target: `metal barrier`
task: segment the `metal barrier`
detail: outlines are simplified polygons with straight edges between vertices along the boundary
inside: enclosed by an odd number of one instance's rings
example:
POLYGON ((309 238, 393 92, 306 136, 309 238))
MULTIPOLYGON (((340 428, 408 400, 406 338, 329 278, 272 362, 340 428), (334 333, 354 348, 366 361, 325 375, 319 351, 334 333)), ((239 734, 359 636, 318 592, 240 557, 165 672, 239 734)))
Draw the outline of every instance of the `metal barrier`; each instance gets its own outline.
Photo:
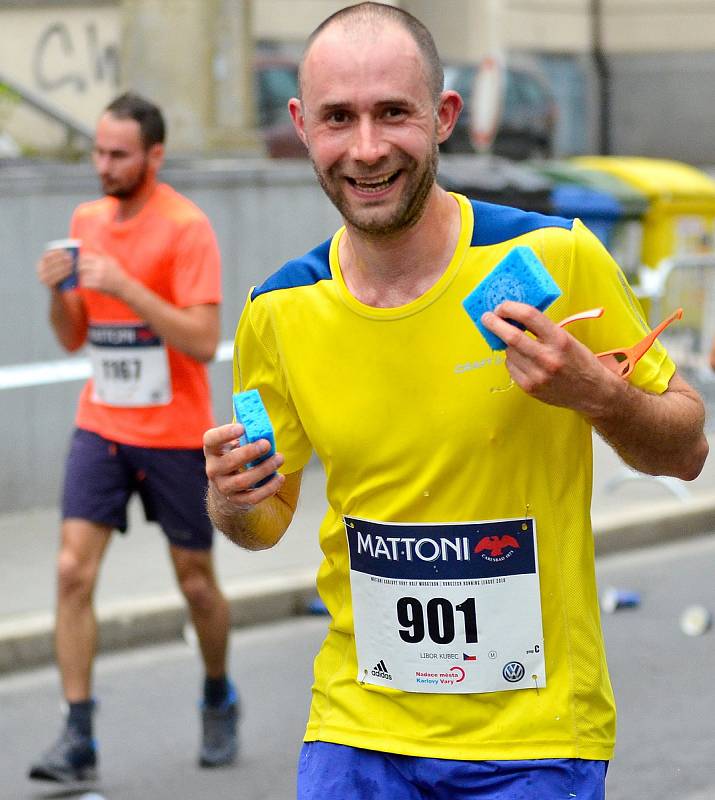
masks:
POLYGON ((660 338, 682 375, 702 396, 706 407, 706 430, 711 433, 715 428, 715 374, 709 365, 709 354, 715 335, 715 253, 671 257, 661 261, 656 269, 642 268, 640 274, 640 285, 650 303, 649 323, 654 326, 667 314, 679 307, 683 308, 683 318, 664 331, 660 338))
MULTIPOLYGON (((709 356, 715 333, 715 253, 679 256, 663 259, 656 268, 641 267, 636 292, 647 304, 649 325, 653 328, 669 313, 679 307, 683 307, 683 317, 675 324, 668 327, 659 338, 673 360, 684 379, 701 394, 706 407, 706 433, 715 431, 715 374, 709 365, 709 356)), ((684 482, 668 476, 649 476, 625 466, 606 482, 605 489, 610 492, 625 483, 636 481, 656 481, 683 502, 692 495, 684 482)))

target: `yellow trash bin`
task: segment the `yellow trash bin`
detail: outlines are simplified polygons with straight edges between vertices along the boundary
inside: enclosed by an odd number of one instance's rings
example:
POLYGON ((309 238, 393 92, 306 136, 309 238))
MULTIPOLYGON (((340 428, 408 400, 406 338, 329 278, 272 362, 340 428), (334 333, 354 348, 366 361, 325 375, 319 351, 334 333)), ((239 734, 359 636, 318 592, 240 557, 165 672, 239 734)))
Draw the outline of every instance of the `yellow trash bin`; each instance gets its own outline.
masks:
POLYGON ((648 207, 643 218, 642 263, 654 268, 663 258, 715 251, 715 180, 696 168, 681 162, 640 157, 583 156, 572 158, 581 167, 614 175, 646 196, 648 200, 648 207))

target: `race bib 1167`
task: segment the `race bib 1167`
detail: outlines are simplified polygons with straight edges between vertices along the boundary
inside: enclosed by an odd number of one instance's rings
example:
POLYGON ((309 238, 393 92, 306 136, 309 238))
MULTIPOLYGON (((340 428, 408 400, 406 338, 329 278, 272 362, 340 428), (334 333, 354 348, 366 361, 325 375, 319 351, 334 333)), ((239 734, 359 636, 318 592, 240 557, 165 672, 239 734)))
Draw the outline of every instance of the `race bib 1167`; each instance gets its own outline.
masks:
POLYGON ((144 323, 116 323, 98 324, 94 323, 90 326, 88 336, 89 352, 93 376, 93 402, 118 407, 141 407, 165 405, 172 400, 171 383, 167 351, 163 341, 144 323))

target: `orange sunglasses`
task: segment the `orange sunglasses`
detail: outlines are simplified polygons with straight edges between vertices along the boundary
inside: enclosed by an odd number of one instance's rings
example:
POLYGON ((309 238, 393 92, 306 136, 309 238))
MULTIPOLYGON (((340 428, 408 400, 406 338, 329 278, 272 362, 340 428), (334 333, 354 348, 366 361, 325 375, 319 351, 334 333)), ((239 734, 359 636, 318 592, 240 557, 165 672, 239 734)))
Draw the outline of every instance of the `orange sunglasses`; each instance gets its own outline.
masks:
MULTIPOLYGON (((596 354, 597 358, 609 369, 620 377, 627 378, 632 372, 636 364, 649 349, 663 330, 676 320, 682 318, 683 308, 678 308, 640 341, 631 347, 613 349, 596 354)), ((597 308, 577 313, 562 320, 558 324, 560 328, 578 320, 598 318, 604 313, 604 308, 597 308)))

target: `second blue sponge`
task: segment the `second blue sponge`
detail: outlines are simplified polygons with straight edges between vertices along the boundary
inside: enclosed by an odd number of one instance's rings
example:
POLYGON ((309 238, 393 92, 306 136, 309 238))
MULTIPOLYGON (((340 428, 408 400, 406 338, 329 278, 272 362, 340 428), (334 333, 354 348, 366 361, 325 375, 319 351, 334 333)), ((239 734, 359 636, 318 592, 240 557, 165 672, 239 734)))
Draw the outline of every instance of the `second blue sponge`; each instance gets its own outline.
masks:
MULTIPOLYGON (((258 459, 247 463, 247 467, 254 467, 275 453, 275 441, 273 429, 268 415, 258 390, 254 389, 233 394, 233 409, 236 422, 244 425, 244 432, 239 438, 239 444, 243 445, 263 439, 268 440, 271 446, 269 451, 258 459)), ((256 487, 260 486, 267 482, 273 477, 274 472, 257 483, 256 487)))
MULTIPOLYGON (((482 325, 481 318, 483 313, 494 310, 502 301, 511 300, 529 304, 543 311, 561 295, 561 290, 531 248, 526 246, 517 246, 510 251, 483 279, 463 301, 465 310, 493 350, 503 350, 507 345, 498 337, 482 325)), ((522 326, 512 321, 518 328, 522 326)))

